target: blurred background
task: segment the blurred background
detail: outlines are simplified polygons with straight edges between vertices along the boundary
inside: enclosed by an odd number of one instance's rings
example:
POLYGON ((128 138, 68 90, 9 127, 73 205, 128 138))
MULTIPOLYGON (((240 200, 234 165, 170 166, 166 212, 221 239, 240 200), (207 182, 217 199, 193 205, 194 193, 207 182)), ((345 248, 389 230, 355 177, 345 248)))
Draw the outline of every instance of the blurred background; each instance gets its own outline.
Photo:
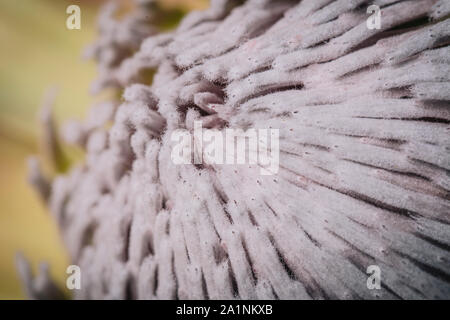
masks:
MULTIPOLYGON (((31 155, 39 155, 45 162, 40 144, 42 134, 39 125, 38 118, 45 94, 51 88, 58 88, 53 110, 57 126, 69 119, 83 119, 90 105, 98 101, 102 101, 116 93, 106 91, 96 96, 89 95, 90 84, 96 77, 96 67, 94 61, 85 61, 81 59, 82 50, 96 38, 96 16, 101 5, 108 0, 0 0, 0 205, 0 299, 21 299, 25 298, 16 270, 14 258, 17 252, 22 252, 36 271, 40 262, 49 262, 52 276, 61 288, 65 287, 66 269, 70 262, 62 244, 55 224, 42 202, 27 183, 26 159, 31 155), (66 7, 72 4, 80 5, 81 11, 81 30, 67 30, 66 25, 66 7)), ((203 9, 208 6, 209 0, 162 0, 158 3, 167 10, 167 16, 160 17, 162 29, 174 28, 183 15, 194 9, 203 9)), ((64 145, 64 152, 68 157, 70 163, 82 160, 82 152, 64 145)), ((125 8, 131 0, 120 0, 125 8)))

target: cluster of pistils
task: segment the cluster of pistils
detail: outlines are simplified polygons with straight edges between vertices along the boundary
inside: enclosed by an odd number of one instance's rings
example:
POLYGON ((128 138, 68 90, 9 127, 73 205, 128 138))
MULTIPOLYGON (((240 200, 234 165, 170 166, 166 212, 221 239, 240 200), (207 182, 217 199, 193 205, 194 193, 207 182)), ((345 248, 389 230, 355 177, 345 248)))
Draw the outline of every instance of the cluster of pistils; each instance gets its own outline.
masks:
POLYGON ((449 21, 446 1, 430 0, 401 1, 395 0, 359 1, 335 0, 271 1, 251 0, 243 2, 218 0, 208 10, 189 13, 175 31, 147 37, 137 51, 105 73, 124 89, 123 100, 107 118, 101 108, 94 110, 91 117, 67 135, 87 148, 86 163, 50 183, 40 175, 35 162, 31 181, 48 201, 74 262, 83 270, 82 290, 76 292, 76 298, 157 299, 305 299, 448 298, 450 294, 450 201, 450 118, 449 105, 450 80, 449 21), (199 121, 207 128, 224 135, 227 129, 279 129, 279 173, 261 176, 259 163, 231 164, 209 163, 176 164, 172 159, 174 144, 171 136, 178 130, 193 134, 199 121), (366 269, 374 264, 382 271, 382 289, 368 290, 366 269), (381 29, 368 29, 366 8, 373 3, 381 8, 381 29), (143 69, 156 68, 152 84, 129 84, 143 69), (111 127, 104 127, 104 120, 112 121, 111 127))
POLYGON ((143 40, 149 36, 157 33, 157 29, 151 25, 153 17, 154 1, 138 1, 133 11, 120 18, 117 17, 120 7, 117 1, 111 1, 106 3, 102 9, 98 20, 99 34, 99 39, 86 49, 84 55, 87 58, 93 59, 97 62, 99 71, 99 77, 92 85, 92 90, 95 94, 107 87, 121 88, 114 76, 115 71, 122 63, 127 58, 138 50, 143 40))
POLYGON ((62 299, 64 298, 64 294, 55 284, 51 278, 48 264, 44 263, 39 266, 39 271, 37 276, 33 276, 29 262, 25 258, 21 253, 16 255, 16 263, 18 272, 24 283, 25 291, 28 297, 33 300, 62 299))

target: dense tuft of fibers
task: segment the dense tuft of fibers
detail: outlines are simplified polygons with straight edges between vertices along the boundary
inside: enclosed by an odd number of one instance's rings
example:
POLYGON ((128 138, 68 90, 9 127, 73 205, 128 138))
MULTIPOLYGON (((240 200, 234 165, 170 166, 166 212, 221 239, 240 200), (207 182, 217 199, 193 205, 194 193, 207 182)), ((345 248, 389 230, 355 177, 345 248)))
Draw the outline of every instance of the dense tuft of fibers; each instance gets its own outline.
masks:
MULTIPOLYGON (((86 149, 86 163, 49 182, 32 160, 30 178, 40 191, 58 223, 73 262, 82 269, 82 288, 74 291, 77 299, 413 299, 449 299, 450 295, 450 12, 449 0, 358 0, 248 1, 212 0, 210 9, 189 13, 174 32, 158 33, 142 21, 143 13, 151 9, 152 1, 140 1, 134 12, 119 22, 113 19, 114 11, 109 5, 101 15, 99 40, 89 51, 101 67, 95 91, 111 86, 125 89, 120 101, 97 105, 84 123, 72 123, 65 132, 66 139, 86 149), (176 165, 171 161, 172 133, 179 129, 193 130, 195 120, 201 120, 206 128, 223 131, 229 128, 274 128, 280 130, 280 168, 276 175, 261 175, 257 165, 176 165), (381 269, 381 289, 368 290, 366 269, 373 264, 381 269), (381 8, 381 29, 367 28, 367 6, 374 4, 381 8), (143 72, 156 71, 151 86, 141 81, 143 72)), ((31 297, 51 296, 50 286, 37 286, 24 271, 31 297)))

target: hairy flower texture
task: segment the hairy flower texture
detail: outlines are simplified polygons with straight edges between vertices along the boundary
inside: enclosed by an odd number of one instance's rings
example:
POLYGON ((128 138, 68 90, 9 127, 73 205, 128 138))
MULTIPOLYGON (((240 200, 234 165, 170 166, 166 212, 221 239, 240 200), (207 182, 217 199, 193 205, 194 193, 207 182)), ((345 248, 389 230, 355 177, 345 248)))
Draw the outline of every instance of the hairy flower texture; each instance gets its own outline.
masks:
MULTIPOLYGON (((301 299, 450 298, 450 45, 450 9, 449 0, 364 0, 242 1, 212 0, 210 10, 189 13, 174 32, 151 35, 140 23, 141 7, 125 22, 112 22, 108 8, 102 13, 100 38, 93 51, 101 67, 98 88, 117 86, 124 89, 122 102, 105 104, 94 110, 86 123, 70 126, 66 136, 86 149, 86 162, 50 183, 39 171, 38 163, 32 162, 31 180, 46 200, 59 226, 72 259, 82 270, 82 289, 75 291, 75 298, 158 299, 301 299), (205 127, 218 130, 256 128, 280 130, 280 167, 277 175, 260 176, 258 165, 174 165, 170 156, 173 145, 170 136, 177 129, 193 130, 193 121, 202 121, 205 127), (382 289, 368 290, 366 268, 371 265, 380 266, 382 289), (366 7, 374 4, 381 8, 381 29, 368 29, 366 7), (151 86, 136 82, 140 71, 157 69, 151 86)), ((35 298, 45 296, 45 285, 42 290, 30 290, 35 298)))
POLYGON ((156 34, 157 30, 148 23, 155 19, 152 11, 155 7, 154 0, 141 0, 136 3, 137 7, 134 13, 126 16, 123 19, 119 20, 114 17, 120 13, 120 9, 118 3, 114 1, 108 2, 103 8, 98 18, 99 40, 87 48, 84 53, 84 57, 94 59, 97 61, 99 69, 99 77, 92 85, 92 92, 97 93, 106 87, 114 87, 119 88, 120 86, 111 75, 113 74, 115 69, 128 57, 138 50, 142 41, 150 35, 156 34))

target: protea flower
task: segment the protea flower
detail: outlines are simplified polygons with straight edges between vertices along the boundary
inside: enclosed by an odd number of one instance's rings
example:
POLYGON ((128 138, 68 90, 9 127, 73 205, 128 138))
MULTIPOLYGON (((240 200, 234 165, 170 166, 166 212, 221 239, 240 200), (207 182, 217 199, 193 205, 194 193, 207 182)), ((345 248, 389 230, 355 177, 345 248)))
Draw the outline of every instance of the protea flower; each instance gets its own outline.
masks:
MULTIPOLYGON (((65 137, 86 149, 86 160, 68 174, 48 182, 34 162, 31 177, 58 222, 72 261, 82 269, 82 288, 75 291, 75 298, 156 299, 297 299, 450 298, 450 154, 450 46, 450 2, 445 0, 360 0, 246 1, 212 0, 210 9, 187 14, 175 31, 157 34, 144 20, 152 3, 142 1, 125 21, 112 21, 113 10, 105 9, 100 24, 100 39, 91 52, 102 67, 96 91, 111 85, 124 90, 120 101, 98 105, 84 123, 72 124, 65 137), (178 129, 193 131, 195 121, 202 121, 205 128, 215 130, 259 128, 279 130, 279 171, 272 175, 261 175, 257 164, 173 164, 171 134, 178 129), (381 272, 381 290, 367 288, 367 267, 376 265, 381 272), (368 5, 377 5, 381 11, 380 28, 368 28, 368 5), (142 82, 142 73, 156 69, 151 85, 142 82)), ((27 276, 30 296, 45 297, 52 292, 50 284, 38 286, 27 276)))

